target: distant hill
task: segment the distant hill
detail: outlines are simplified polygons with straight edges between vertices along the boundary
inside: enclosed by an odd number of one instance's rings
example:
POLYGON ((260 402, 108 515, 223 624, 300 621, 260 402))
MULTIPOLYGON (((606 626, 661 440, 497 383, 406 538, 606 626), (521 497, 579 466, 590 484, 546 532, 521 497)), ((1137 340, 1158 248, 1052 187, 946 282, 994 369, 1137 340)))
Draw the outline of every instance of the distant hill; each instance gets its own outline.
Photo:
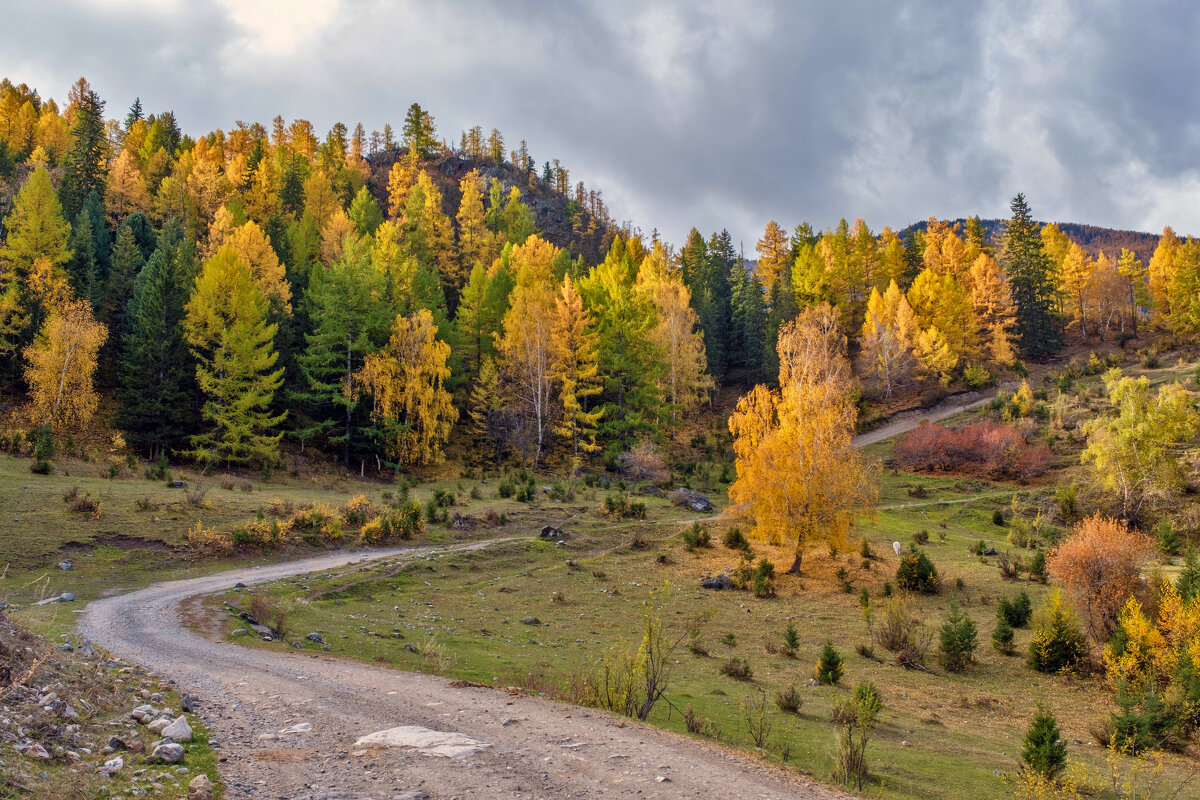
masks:
MULTIPOLYGON (((1086 224, 1055 222, 1057 226, 1073 241, 1077 243, 1091 255, 1095 256, 1102 252, 1112 258, 1118 257, 1122 248, 1130 249, 1144 262, 1148 262, 1158 244, 1160 234, 1106 228, 1086 224)), ((998 244, 1006 219, 987 219, 982 221, 991 242, 998 244)), ((927 221, 920 221, 904 229, 902 237, 915 230, 924 230, 927 226, 927 221)), ((961 218, 955 221, 965 224, 966 220, 961 218)))
MULTIPOLYGON (((523 200, 534 213, 538 229, 546 240, 593 264, 601 262, 620 229, 611 219, 598 193, 593 197, 583 198, 584 204, 522 174, 509 161, 499 166, 493 160, 477 159, 454 153, 445 153, 421 164, 441 191, 443 198, 443 212, 454 220, 461 200, 460 181, 473 169, 478 169, 481 178, 488 184, 494 178, 501 182, 505 197, 514 185, 521 190, 523 200)), ((366 156, 371 173, 366 185, 383 208, 388 209, 388 172, 403 153, 398 147, 366 156)))

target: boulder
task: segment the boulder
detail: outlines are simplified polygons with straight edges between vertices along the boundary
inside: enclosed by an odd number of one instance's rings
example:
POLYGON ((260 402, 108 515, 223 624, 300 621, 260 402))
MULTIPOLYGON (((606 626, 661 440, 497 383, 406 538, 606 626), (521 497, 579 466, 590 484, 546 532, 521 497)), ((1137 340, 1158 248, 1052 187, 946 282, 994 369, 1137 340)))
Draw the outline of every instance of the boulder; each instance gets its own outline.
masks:
POLYGON ((249 628, 267 640, 272 640, 276 637, 274 631, 269 627, 262 625, 254 624, 250 624, 249 628))
POLYGON ((34 743, 25 750, 25 755, 36 759, 49 761, 50 755, 41 744, 34 743))
POLYGON ((171 722, 161 730, 162 736, 169 738, 175 742, 188 742, 192 740, 193 736, 193 732, 185 717, 181 715, 180 717, 171 722))
POLYGON ((58 568, 64 571, 68 571, 72 569, 73 563, 69 560, 58 563, 58 568))
POLYGON ((699 513, 711 513, 714 509, 710 500, 706 495, 684 487, 678 487, 671 495, 672 502, 678 505, 685 505, 693 511, 699 513))
POLYGON ((313 632, 308 634, 305 638, 309 641, 323 645, 328 644, 318 632, 313 632))
POLYGON ((151 758, 155 762, 171 764, 179 763, 183 761, 185 753, 183 746, 172 742, 158 745, 154 749, 151 758))
POLYGON ((187 800, 213 800, 213 786, 206 775, 196 775, 188 784, 188 789, 187 800))
POLYGON ((993 547, 987 547, 984 551, 983 556, 995 556, 998 554, 996 549, 993 547))
POLYGON ((554 541, 564 540, 566 537, 565 533, 560 529, 546 524, 540 531, 539 538, 543 540, 554 541))
POLYGON ((521 619, 521 623, 529 625, 537 625, 541 624, 539 619, 534 616, 526 616, 521 619))
POLYGON ((124 759, 118 756, 106 762, 96 770, 101 774, 110 777, 120 771, 125 765, 124 759))
POLYGON ((168 718, 161 718, 153 721, 148 724, 148 729, 156 733, 159 733, 165 736, 162 732, 174 722, 168 718))
POLYGON ((714 577, 705 578, 702 582, 702 588, 716 590, 725 590, 730 589, 732 584, 728 574, 722 573, 714 577))

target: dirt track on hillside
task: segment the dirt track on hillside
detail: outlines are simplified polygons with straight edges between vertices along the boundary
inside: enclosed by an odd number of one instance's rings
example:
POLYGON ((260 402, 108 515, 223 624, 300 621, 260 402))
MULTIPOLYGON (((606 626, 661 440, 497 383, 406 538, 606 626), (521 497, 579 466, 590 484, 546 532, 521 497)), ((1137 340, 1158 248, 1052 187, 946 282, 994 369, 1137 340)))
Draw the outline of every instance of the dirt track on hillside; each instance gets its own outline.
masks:
POLYGON ((445 678, 399 671, 309 652, 241 647, 202 635, 184 624, 205 628, 214 614, 198 599, 242 582, 248 584, 340 567, 355 561, 425 557, 435 548, 408 548, 357 554, 344 553, 166 583, 89 604, 79 623, 83 636, 176 682, 182 691, 198 696, 201 715, 226 760, 221 766, 227 798, 338 800, 419 797, 422 791, 430 798, 663 798, 698 797, 831 799, 845 795, 722 748, 604 714, 486 688, 455 686, 445 678), (460 734, 487 747, 459 758, 438 757, 410 748, 354 747, 357 738, 399 726, 418 726, 439 732, 460 734), (312 724, 310 732, 278 733, 299 723, 312 724))

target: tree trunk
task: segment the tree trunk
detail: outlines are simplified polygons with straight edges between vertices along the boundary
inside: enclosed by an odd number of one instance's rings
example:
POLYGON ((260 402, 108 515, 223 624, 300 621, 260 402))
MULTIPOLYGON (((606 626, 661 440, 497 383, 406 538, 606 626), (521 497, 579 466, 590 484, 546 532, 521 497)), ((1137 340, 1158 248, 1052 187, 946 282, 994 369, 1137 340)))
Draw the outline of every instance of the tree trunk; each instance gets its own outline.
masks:
POLYGON ((802 565, 802 552, 798 547, 794 556, 794 561, 785 574, 801 575, 802 565))

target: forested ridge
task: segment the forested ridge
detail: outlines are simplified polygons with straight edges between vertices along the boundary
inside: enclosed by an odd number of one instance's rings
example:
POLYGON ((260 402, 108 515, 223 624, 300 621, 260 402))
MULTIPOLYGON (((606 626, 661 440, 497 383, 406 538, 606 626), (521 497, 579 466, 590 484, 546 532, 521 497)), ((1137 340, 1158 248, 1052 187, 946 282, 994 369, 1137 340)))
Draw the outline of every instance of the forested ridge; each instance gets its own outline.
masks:
POLYGON ((779 334, 806 309, 820 307, 851 346, 853 389, 882 408, 923 387, 981 386, 1061 348, 1064 335, 1132 335, 1142 319, 1190 336, 1200 324, 1193 288, 1200 274, 1200 243, 1166 232, 1149 260, 1128 249, 1093 257, 1061 226, 1039 224, 1021 195, 1001 230, 976 218, 875 232, 861 219, 825 230, 767 224, 750 269, 727 230, 705 236, 694 228, 679 247, 614 222, 599 192, 575 180, 557 159, 536 161, 524 141, 510 149, 500 131, 477 127, 443 139, 430 113, 414 102, 397 131, 336 124, 321 138, 306 120, 245 123, 192 138, 171 111, 148 113, 136 99, 123 115, 107 113, 105 101, 81 78, 61 105, 24 85, 0 82, 0 361, 6 393, 34 424, 57 433, 87 427, 104 407, 130 447, 152 459, 167 455, 208 464, 271 466, 284 443, 364 468, 401 469, 439 463, 451 442, 460 442, 471 460, 528 465, 610 463, 645 440, 666 440, 723 385, 737 389, 774 383, 780 371, 779 334))

